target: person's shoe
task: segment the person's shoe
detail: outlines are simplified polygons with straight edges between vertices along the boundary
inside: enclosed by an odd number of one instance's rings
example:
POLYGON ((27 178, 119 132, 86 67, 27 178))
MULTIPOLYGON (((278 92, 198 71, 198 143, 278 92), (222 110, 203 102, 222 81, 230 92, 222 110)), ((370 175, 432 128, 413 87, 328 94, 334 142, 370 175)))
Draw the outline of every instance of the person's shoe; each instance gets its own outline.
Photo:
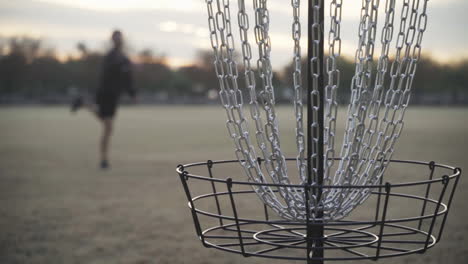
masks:
POLYGON ((100 164, 100 168, 104 170, 109 168, 110 167, 108 161, 106 160, 102 160, 100 164))
POLYGON ((74 98, 71 104, 71 111, 72 113, 76 113, 83 105, 83 97, 81 96, 76 96, 78 97, 74 98))

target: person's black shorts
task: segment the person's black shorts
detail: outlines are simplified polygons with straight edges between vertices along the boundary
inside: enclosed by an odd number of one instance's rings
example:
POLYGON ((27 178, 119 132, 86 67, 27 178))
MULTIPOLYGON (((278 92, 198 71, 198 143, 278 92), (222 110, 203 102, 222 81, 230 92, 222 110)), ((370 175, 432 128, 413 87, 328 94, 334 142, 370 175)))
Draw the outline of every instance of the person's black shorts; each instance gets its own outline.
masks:
POLYGON ((97 108, 99 117, 103 119, 106 118, 113 118, 115 115, 117 110, 118 104, 118 97, 110 95, 102 94, 98 93, 96 97, 96 102, 98 109, 97 108))

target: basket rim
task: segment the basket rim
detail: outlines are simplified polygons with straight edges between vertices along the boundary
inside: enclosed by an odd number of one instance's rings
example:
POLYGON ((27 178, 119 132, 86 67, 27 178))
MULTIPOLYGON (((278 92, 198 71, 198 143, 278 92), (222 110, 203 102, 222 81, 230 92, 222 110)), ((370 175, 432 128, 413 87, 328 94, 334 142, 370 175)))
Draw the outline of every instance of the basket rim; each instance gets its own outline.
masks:
MULTIPOLYGON (((211 167, 215 164, 226 164, 239 162, 238 160, 232 159, 230 160, 208 160, 205 162, 196 162, 183 165, 181 164, 177 166, 176 171, 179 175, 183 175, 184 177, 213 182, 224 183, 232 185, 239 185, 258 186, 273 187, 306 188, 339 189, 371 189, 407 187, 412 186, 423 185, 441 182, 448 181, 458 177, 461 175, 461 168, 443 164, 437 163, 433 161, 428 162, 424 161, 392 159, 388 161, 391 163, 408 164, 423 166, 427 166, 431 169, 440 168, 452 171, 452 174, 444 174, 444 175, 425 180, 393 183, 387 182, 385 184, 369 185, 313 185, 287 184, 265 183, 237 180, 230 178, 223 179, 214 177, 203 176, 190 173, 185 169, 189 168, 203 166, 207 166, 211 167)), ((286 158, 287 161, 293 161, 297 158, 286 158)), ((341 158, 332 158, 335 160, 341 160, 341 158)), ((259 162, 264 160, 259 158, 259 162)))

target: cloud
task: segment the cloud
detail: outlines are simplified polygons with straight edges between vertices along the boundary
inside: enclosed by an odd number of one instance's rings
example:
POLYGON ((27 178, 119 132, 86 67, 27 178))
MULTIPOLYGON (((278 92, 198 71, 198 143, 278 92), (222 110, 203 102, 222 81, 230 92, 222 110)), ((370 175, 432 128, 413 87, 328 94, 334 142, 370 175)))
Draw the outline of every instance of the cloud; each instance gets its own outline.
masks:
POLYGON ((165 21, 160 23, 159 24, 159 30, 163 32, 177 33, 188 34, 195 35, 193 36, 204 38, 207 36, 207 30, 205 27, 197 26, 193 25, 195 24, 179 23, 175 21, 165 21))
POLYGON ((200 1, 186 0, 176 0, 178 1, 170 0, 98 0, 100 1, 92 0, 34 0, 37 2, 56 4, 72 7, 92 10, 107 11, 139 10, 147 10, 151 9, 160 10, 167 10, 169 11, 174 10, 178 12, 195 12, 198 6, 204 3, 200 1))
POLYGON ((110 32, 115 28, 120 28, 125 34, 134 50, 139 50, 145 48, 151 48, 165 53, 169 56, 177 56, 189 60, 193 58, 196 49, 200 44, 201 32, 205 23, 204 17, 200 17, 186 13, 182 16, 180 12, 169 12, 157 9, 151 10, 142 10, 138 9, 124 10, 117 12, 111 12, 103 10, 78 8, 67 5, 26 0, 15 0, 16 3, 0 1, 0 25, 3 29, 1 35, 18 35, 27 34, 47 39, 61 50, 68 52, 74 50, 77 41, 84 41, 93 49, 103 49, 108 41, 110 32), (176 21, 177 32, 170 32, 159 26, 166 21, 176 21))
MULTIPOLYGON (((169 58, 173 57, 184 63, 193 59, 198 48, 210 49, 205 4, 203 0, 99 0, 16 0, 14 1, 0 1, 0 25, 3 35, 30 34, 46 38, 60 50, 66 52, 74 50, 77 42, 84 41, 90 48, 103 49, 108 41, 110 32, 115 28, 120 28, 131 42, 134 51, 146 48, 151 48, 159 52, 164 52, 169 58)), ((464 33, 468 18, 464 13, 468 8, 468 1, 454 0, 431 0, 429 8, 429 27, 425 36, 424 49, 440 59, 445 60, 468 55, 466 46, 468 35, 464 33)), ((286 5, 283 0, 269 1, 270 6, 273 67, 280 67, 291 61, 292 51, 292 41, 290 33, 292 20, 290 2, 286 5)), ((359 1, 345 1, 346 8, 342 31, 344 52, 352 56, 357 40, 357 30, 358 18, 355 14, 359 14, 359 1)), ((233 32, 238 40, 237 5, 232 1, 233 32)), ((302 8, 302 45, 306 47, 306 8, 302 8)), ((249 37, 255 46, 253 32, 249 37)), ((252 10, 251 1, 248 1, 250 14, 252 10)), ((251 29, 255 19, 251 16, 251 29)))

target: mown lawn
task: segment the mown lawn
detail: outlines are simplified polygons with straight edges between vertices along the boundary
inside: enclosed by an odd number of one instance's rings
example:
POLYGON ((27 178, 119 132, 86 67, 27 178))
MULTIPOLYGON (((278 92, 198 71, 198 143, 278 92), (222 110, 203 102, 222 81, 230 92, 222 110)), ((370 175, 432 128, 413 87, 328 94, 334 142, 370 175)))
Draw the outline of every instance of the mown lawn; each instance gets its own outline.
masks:
MULTIPOLYGON (((183 263, 282 263, 286 262, 243 257, 203 248, 194 235, 193 225, 175 169, 177 164, 210 159, 232 159, 234 155, 224 124, 224 113, 219 106, 160 106, 156 107, 128 107, 120 109, 113 138, 111 170, 102 172, 97 167, 97 145, 100 128, 92 116, 84 111, 73 117, 65 107, 0 107, 0 263, 183 263)), ((405 129, 394 157, 401 159, 432 160, 466 168, 468 143, 468 108, 441 108, 415 107, 408 110, 405 129)), ((380 263, 441 263, 452 264, 465 263, 468 258, 468 208, 466 204, 468 183, 462 176, 442 242, 425 254, 381 261, 380 263)), ((279 111, 282 128, 283 147, 289 155, 294 156, 294 148, 292 108, 281 107, 279 111)))

